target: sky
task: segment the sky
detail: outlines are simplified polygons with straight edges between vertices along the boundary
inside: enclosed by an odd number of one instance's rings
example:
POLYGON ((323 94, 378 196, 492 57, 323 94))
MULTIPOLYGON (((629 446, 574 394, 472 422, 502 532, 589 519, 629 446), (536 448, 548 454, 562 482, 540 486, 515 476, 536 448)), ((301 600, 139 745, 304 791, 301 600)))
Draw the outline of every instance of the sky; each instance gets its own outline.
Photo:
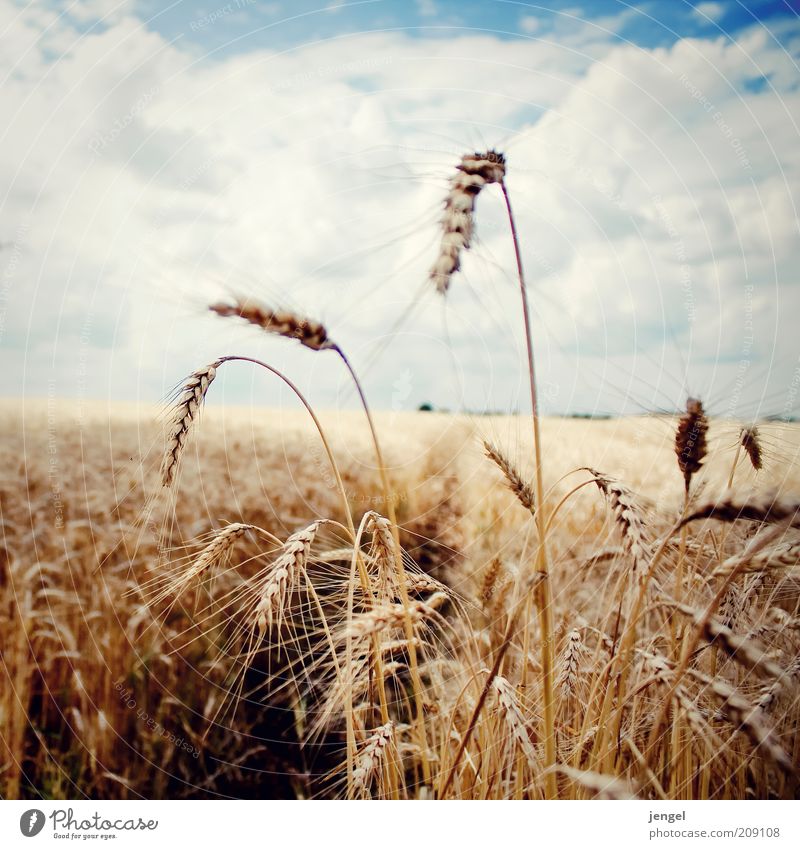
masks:
MULTIPOLYGON (((426 274, 437 253, 440 208, 461 155, 493 147, 507 155, 507 185, 517 221, 529 290, 542 408, 545 413, 626 413, 677 409, 690 393, 702 397, 712 412, 744 420, 800 412, 800 244, 796 192, 800 182, 800 22, 795 2, 559 2, 362 0, 355 2, 155 1, 0 2, 0 357, 0 395, 160 402, 192 370, 228 353, 259 357, 287 372, 319 407, 350 407, 356 403, 339 360, 208 313, 211 301, 244 295, 321 320, 357 366, 374 407, 405 411, 427 401, 440 409, 526 410, 525 353, 513 248, 499 186, 488 186, 477 200, 476 238, 444 300, 433 292, 426 274)), ((275 405, 289 402, 277 382, 240 364, 226 364, 214 389, 218 403, 275 405)))

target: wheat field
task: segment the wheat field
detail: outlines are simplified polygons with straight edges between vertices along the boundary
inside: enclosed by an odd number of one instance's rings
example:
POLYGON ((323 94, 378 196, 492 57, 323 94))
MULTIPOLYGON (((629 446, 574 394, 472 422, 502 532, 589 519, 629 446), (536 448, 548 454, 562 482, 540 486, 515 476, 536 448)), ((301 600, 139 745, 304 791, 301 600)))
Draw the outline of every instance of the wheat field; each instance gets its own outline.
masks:
POLYGON ((797 794, 800 589, 799 428, 783 422, 736 422, 709 418, 701 398, 688 397, 679 415, 600 421, 541 418, 533 333, 521 248, 500 152, 465 154, 450 181, 428 288, 445 299, 474 237, 476 200, 487 187, 503 194, 515 256, 531 415, 518 418, 372 411, 364 384, 332 328, 303 315, 247 298, 218 301, 208 308, 221 319, 336 361, 355 392, 358 410, 318 410, 289 377, 264 359, 223 353, 184 378, 165 410, 26 402, 5 405, 1 502, 3 611, 0 792, 5 796, 172 798, 186 796, 373 799, 624 799, 794 798, 797 794), (295 401, 278 411, 214 406, 216 375, 235 369, 262 370, 291 391, 295 401))
MULTIPOLYGON (((595 421, 552 418, 542 420, 552 601, 555 764, 545 765, 540 625, 532 570, 536 525, 482 445, 489 440, 524 482, 533 478, 528 420, 403 412, 376 414, 403 556, 407 597, 398 592, 392 538, 366 420, 358 411, 317 413, 340 467, 347 511, 313 425, 304 411, 214 407, 213 386, 170 488, 160 485, 165 426, 153 408, 93 403, 3 402, 0 566, 2 670, 0 792, 4 798, 270 797, 544 798, 551 775, 560 798, 793 798, 798 757, 798 547, 791 516, 776 526, 776 514, 728 522, 706 517, 669 534, 683 507, 684 483, 674 450, 676 418, 648 417, 595 421), (741 563, 708 621, 702 620, 731 563, 741 563), (742 564, 741 551, 766 532, 774 536, 742 564), (360 532, 358 569, 345 512, 360 532), (643 606, 634 625, 633 606, 642 587, 643 606)), ((780 423, 761 425, 762 469, 756 473, 739 445, 737 424, 711 419, 706 459, 693 484, 692 504, 734 496, 781 506, 799 488, 800 427, 780 423)))

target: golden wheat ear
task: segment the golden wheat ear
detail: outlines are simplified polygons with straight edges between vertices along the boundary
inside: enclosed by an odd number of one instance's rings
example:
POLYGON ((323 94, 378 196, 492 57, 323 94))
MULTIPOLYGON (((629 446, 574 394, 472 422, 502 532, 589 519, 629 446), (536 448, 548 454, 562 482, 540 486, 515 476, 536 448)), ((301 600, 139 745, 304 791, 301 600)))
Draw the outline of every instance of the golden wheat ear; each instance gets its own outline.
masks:
POLYGON ((509 487, 523 506, 531 512, 535 513, 535 496, 533 487, 522 476, 511 461, 495 445, 485 440, 483 444, 487 456, 495 463, 502 472, 509 487))
POLYGON ((650 546, 647 540, 645 530, 646 525, 641 508, 635 495, 631 490, 619 481, 589 467, 581 467, 590 473, 595 483, 607 500, 623 538, 623 550, 632 555, 635 567, 639 566, 650 553, 650 546))
POLYGON ((162 462, 161 471, 162 483, 166 488, 173 484, 179 466, 179 462, 189 434, 197 418, 208 390, 216 375, 218 367, 224 360, 220 359, 211 364, 197 370, 188 378, 183 387, 179 399, 174 408, 169 428, 166 452, 162 462))
POLYGON ((303 317, 291 312, 274 310, 257 302, 253 299, 238 299, 232 303, 219 302, 211 305, 208 310, 222 317, 237 317, 269 333, 296 340, 306 347, 318 351, 335 348, 334 344, 329 338, 326 328, 322 323, 303 317))
POLYGON ((362 798, 366 797, 371 786, 380 770, 388 750, 394 742, 395 736, 395 723, 390 721, 377 729, 371 734, 358 754, 356 765, 353 773, 352 798, 362 798))
POLYGON ((476 153, 463 156, 456 173, 450 180, 450 189, 444 203, 444 213, 441 220, 442 234, 439 252, 430 270, 429 276, 439 293, 443 295, 447 292, 453 274, 459 270, 462 251, 469 250, 474 230, 474 215, 477 196, 488 183, 501 183, 505 175, 505 159, 503 154, 491 150, 483 153, 476 153))

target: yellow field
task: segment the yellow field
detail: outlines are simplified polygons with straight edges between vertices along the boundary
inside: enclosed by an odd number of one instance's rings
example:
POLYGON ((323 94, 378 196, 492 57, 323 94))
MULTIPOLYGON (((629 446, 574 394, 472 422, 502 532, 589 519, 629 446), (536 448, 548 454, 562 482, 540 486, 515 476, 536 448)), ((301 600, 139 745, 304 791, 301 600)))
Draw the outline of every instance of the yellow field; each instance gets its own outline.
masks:
MULTIPOLYGON (((232 522, 247 522, 283 540, 319 517, 346 522, 344 504, 316 432, 303 412, 216 408, 211 397, 184 453, 174 494, 161 488, 158 471, 164 444, 156 409, 88 404, 2 402, 1 573, 0 795, 7 798, 343 795, 356 787, 363 767, 363 796, 540 797, 543 793, 539 635, 535 605, 525 601, 536 538, 533 522, 482 450, 484 437, 501 447, 525 478, 531 474, 529 419, 377 413, 407 567, 441 581, 410 598, 447 597, 416 624, 424 717, 414 712, 408 638, 402 623, 381 630, 382 648, 353 648, 352 620, 370 610, 363 586, 353 591, 346 533, 329 527, 313 545, 305 575, 321 601, 295 585, 285 620, 265 629, 254 624, 254 593, 280 550, 247 532, 212 576, 180 583, 210 533, 232 522), (374 730, 392 717, 390 751, 369 761, 374 730), (498 672, 510 691, 494 686, 480 707, 486 674, 502 649, 498 672), (354 740, 353 772, 346 781, 347 740, 354 740), (345 673, 362 660, 369 679, 345 673)), ((713 570, 751 539, 758 522, 695 522, 667 545, 644 593, 642 616, 625 654, 625 637, 648 560, 633 574, 620 523, 593 482, 578 491, 553 513, 564 496, 590 478, 583 465, 618 479, 637 494, 651 556, 683 507, 683 482, 673 450, 675 420, 644 418, 602 421, 544 419, 542 436, 554 606, 558 791, 564 797, 636 795, 646 798, 794 796, 789 764, 798 767, 798 558, 762 565, 736 577, 715 617, 748 644, 728 658, 724 636, 711 646, 702 638, 681 671, 682 653, 695 633, 691 614, 674 606, 704 610, 723 580, 713 570), (652 727, 665 698, 672 701, 660 729, 652 727)), ((385 513, 366 423, 356 411, 319 414, 339 464, 355 528, 368 510, 385 513)), ((777 488, 790 495, 800 492, 800 426, 767 423, 760 428, 766 466, 756 475, 742 453, 732 489, 738 495, 777 488)), ((738 426, 711 421, 709 457, 693 485, 698 502, 723 492, 736 453, 738 426)), ((363 532, 363 553, 380 602, 385 577, 371 535, 363 532)))

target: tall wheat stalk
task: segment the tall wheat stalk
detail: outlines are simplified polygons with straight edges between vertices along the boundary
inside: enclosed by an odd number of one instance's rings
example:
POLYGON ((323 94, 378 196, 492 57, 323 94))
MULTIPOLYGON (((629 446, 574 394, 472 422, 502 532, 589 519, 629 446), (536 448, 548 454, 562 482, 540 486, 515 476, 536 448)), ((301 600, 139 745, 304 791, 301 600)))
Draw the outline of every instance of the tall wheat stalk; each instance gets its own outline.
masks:
MULTIPOLYGON (((536 572, 540 579, 536 583, 537 600, 541 624, 540 628, 543 705, 545 782, 547 798, 554 799, 557 795, 557 780, 553 768, 556 763, 555 718, 553 669, 554 663, 552 602, 552 592, 547 544, 547 514, 544 496, 542 457, 539 412, 532 331, 527 290, 517 230, 507 186, 504 177, 500 182, 508 216, 516 260, 525 334, 531 404, 531 417, 535 464, 535 491, 537 508, 534 514, 538 535, 536 559, 536 572)), ((524 642, 527 646, 528 621, 526 618, 524 642)))

